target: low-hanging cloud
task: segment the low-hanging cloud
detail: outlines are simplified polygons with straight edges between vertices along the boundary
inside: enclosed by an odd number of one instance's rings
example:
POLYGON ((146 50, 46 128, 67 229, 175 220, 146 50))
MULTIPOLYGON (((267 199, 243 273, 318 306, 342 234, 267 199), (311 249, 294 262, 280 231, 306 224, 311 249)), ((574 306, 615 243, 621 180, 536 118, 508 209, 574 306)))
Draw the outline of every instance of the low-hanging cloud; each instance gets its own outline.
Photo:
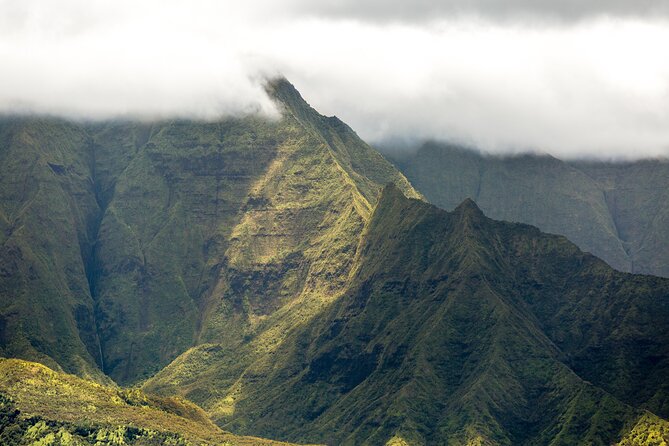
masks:
POLYGON ((635 157, 669 155, 669 57, 665 56, 669 33, 669 23, 657 2, 606 2, 567 2, 549 11, 549 2, 510 1, 507 11, 488 8, 487 2, 435 2, 418 2, 414 15, 404 13, 400 2, 391 2, 383 13, 379 2, 322 2, 254 0, 239 6, 211 0, 182 1, 66 0, 57 3, 37 0, 0 0, 0 111, 45 113, 88 118, 185 116, 206 119, 255 112, 271 115, 277 112, 261 86, 264 77, 282 73, 292 81, 315 108, 324 113, 338 115, 368 141, 438 139, 466 142, 494 152, 537 150, 568 157, 635 157), (510 21, 503 19, 511 14, 521 18, 510 21), (442 5, 430 12, 430 4, 442 5))
POLYGON ((217 8, 213 2, 202 2, 199 8, 189 9, 187 2, 161 1, 138 2, 123 0, 108 2, 97 0, 65 0, 58 2, 27 0, 14 1, 0 0, 0 58, 2 65, 0 72, 0 109, 7 111, 32 111, 85 118, 182 116, 209 119, 232 114, 258 112, 272 114, 275 108, 262 88, 258 70, 245 62, 244 47, 236 39, 244 39, 247 33, 235 20, 240 11, 217 8))

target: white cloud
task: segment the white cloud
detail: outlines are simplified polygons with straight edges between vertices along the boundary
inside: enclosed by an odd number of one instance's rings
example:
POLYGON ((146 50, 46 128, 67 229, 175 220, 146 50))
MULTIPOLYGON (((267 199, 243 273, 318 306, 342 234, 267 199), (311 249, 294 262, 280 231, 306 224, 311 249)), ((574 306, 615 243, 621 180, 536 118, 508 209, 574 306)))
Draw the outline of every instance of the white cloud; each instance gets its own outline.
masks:
POLYGON ((492 151, 543 150, 561 156, 642 156, 669 155, 669 25, 665 19, 635 14, 581 16, 574 22, 552 22, 536 19, 507 21, 470 13, 451 17, 442 10, 427 22, 367 19, 370 14, 329 14, 298 0, 246 2, 244 7, 215 1, 68 1, 0 0, 0 110, 24 109, 75 116, 109 117, 117 115, 214 117, 260 109, 271 114, 273 109, 258 82, 263 74, 283 72, 320 112, 337 115, 370 141, 392 138, 431 138, 467 141, 492 151))
POLYGON ((258 69, 245 61, 245 45, 240 44, 251 31, 238 21, 244 11, 219 8, 215 2, 199 2, 192 10, 186 2, 79 1, 50 2, 28 0, 19 2, 3 1, 0 5, 4 20, 0 21, 0 60, 4 61, 0 75, 0 109, 18 109, 85 117, 142 116, 165 116, 178 115, 209 119, 217 116, 257 110, 272 113, 275 108, 260 86, 258 69))

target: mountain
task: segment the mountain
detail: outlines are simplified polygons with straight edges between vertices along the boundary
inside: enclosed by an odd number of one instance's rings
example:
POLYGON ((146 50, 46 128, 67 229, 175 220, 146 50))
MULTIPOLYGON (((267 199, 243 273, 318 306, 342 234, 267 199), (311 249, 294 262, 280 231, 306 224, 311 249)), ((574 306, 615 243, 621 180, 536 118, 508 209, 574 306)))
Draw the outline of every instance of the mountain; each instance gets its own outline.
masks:
POLYGON ((275 442, 258 438, 236 436, 223 431, 214 425, 200 408, 186 401, 173 398, 159 398, 147 395, 136 389, 128 390, 102 386, 74 376, 56 372, 40 364, 13 359, 0 359, 0 443, 6 445, 61 445, 65 446, 106 445, 165 445, 184 446, 191 445, 290 446, 286 443, 275 442))
POLYGON ((184 121, 154 122, 69 122, 53 118, 5 117, 0 124, 0 356, 23 358, 103 382, 132 383, 152 375, 189 347, 214 340, 232 348, 241 348, 254 340, 254 349, 271 349, 280 342, 286 328, 309 318, 344 288, 362 229, 382 185, 392 181, 409 195, 418 196, 403 176, 338 118, 321 116, 307 104, 291 84, 281 78, 266 86, 280 109, 279 119, 249 116, 207 123, 184 121))
MULTIPOLYGON (((669 429, 669 279, 618 272, 561 236, 543 234, 537 227, 488 219, 472 200, 463 200, 451 213, 426 203, 402 174, 337 118, 318 115, 287 80, 277 79, 266 85, 280 112, 276 119, 251 115, 212 122, 170 121, 73 122, 47 117, 4 117, 0 122, 0 356, 19 359, 0 359, 0 441, 11 444, 273 444, 270 440, 236 437, 221 430, 288 441, 331 444, 450 445, 636 445, 666 442, 669 429)), ((579 221, 583 228, 609 227, 591 238, 598 243, 626 240, 610 250, 623 264, 633 251, 630 240, 644 232, 629 207, 651 213, 653 202, 612 166, 566 164, 554 159, 524 157, 510 160, 529 166, 512 187, 521 209, 540 192, 560 203, 563 196, 581 197, 554 214, 555 221, 579 221), (524 186, 528 179, 545 179, 540 185, 524 186), (572 176, 561 183, 562 170, 569 168, 572 176)), ((454 188, 483 187, 467 166, 479 163, 472 154, 462 157, 449 178, 454 188)), ((649 188, 663 175, 660 167, 644 184, 649 188)))
POLYGON ((448 144, 426 143, 415 151, 394 152, 393 161, 414 185, 431 202, 442 208, 451 209, 467 197, 471 197, 488 216, 496 219, 521 222, 537 226, 544 231, 566 236, 584 250, 599 256, 613 267, 622 271, 651 274, 669 277, 669 160, 648 160, 616 163, 602 162, 566 162, 547 155, 489 156, 448 144))
POLYGON ((629 441, 667 430, 667 423, 645 409, 663 417, 669 416, 669 338, 669 279, 619 273, 594 256, 582 252, 564 237, 544 234, 534 227, 491 220, 469 199, 450 213, 415 199, 407 199, 395 186, 387 186, 367 226, 347 291, 316 317, 293 330, 276 350, 256 361, 239 377, 230 381, 224 364, 230 353, 215 345, 186 353, 144 385, 150 391, 181 394, 203 405, 219 424, 233 431, 289 440, 345 444, 553 445, 610 444, 627 436, 629 441))
POLYGON ((5 118, 0 124, 0 356, 25 358, 41 362, 53 368, 63 369, 98 380, 106 380, 96 363, 99 353, 99 340, 95 320, 94 302, 90 294, 88 269, 94 244, 99 208, 92 180, 91 169, 93 158, 87 133, 75 124, 49 119, 5 118))

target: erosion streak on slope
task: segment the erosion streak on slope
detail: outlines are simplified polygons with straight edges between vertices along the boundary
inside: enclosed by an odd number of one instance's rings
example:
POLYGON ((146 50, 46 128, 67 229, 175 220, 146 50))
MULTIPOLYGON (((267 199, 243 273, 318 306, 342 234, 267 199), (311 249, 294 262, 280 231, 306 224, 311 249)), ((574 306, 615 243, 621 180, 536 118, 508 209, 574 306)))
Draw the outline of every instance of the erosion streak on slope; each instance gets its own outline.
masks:
POLYGON ((22 357, 45 362, 51 366, 104 381, 104 376, 97 368, 95 358, 99 352, 94 319, 94 306, 86 273, 87 254, 91 251, 94 241, 94 224, 99 212, 90 175, 90 141, 85 131, 73 124, 51 119, 25 118, 5 118, 0 124, 0 158, 2 162, 0 177, 0 202, 8 224, 0 253, 0 327, 0 355, 22 357))

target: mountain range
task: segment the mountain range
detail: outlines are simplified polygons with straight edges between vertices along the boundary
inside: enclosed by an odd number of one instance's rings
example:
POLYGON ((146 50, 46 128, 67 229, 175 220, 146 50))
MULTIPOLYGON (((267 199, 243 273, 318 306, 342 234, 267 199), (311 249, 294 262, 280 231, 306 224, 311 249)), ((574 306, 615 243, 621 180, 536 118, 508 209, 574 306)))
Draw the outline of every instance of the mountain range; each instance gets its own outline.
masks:
POLYGON ((488 155, 453 144, 428 142, 413 148, 393 152, 391 158, 417 189, 421 191, 429 201, 445 209, 452 209, 467 197, 472 198, 488 216, 498 219, 532 224, 547 232, 565 235, 582 249, 598 256, 618 270, 669 277, 669 159, 612 162, 596 161, 563 161, 549 155, 526 154, 510 156, 488 155))
MULTIPOLYGON (((266 89, 281 111, 277 120, 253 115, 211 122, 173 121, 77 122, 48 117, 4 117, 0 124, 0 356, 17 359, 0 360, 1 437, 23 445, 42 440, 43 444, 216 444, 275 444, 260 437, 300 443, 394 445, 609 445, 642 445, 669 442, 669 279, 617 271, 600 259, 582 251, 564 236, 544 234, 534 226, 488 219, 481 193, 455 203, 438 202, 453 183, 469 194, 467 170, 454 167, 448 182, 420 183, 410 161, 395 160, 412 182, 338 118, 319 115, 284 78, 269 82, 266 89)), ((634 202, 615 171, 583 164, 578 171, 598 185, 617 190, 605 204, 634 202)), ((631 234, 644 232, 644 227, 623 224, 633 211, 620 211, 615 228, 622 250, 631 260, 631 234)), ((546 168, 540 177, 551 200, 562 196, 553 170, 546 168)), ((620 269, 636 271, 651 260, 619 265, 590 249, 620 269)), ((643 202, 661 217, 662 205, 643 202)), ((522 194, 516 197, 520 207, 533 201, 522 194)), ((596 227, 592 221, 583 216, 581 225, 596 227)))

